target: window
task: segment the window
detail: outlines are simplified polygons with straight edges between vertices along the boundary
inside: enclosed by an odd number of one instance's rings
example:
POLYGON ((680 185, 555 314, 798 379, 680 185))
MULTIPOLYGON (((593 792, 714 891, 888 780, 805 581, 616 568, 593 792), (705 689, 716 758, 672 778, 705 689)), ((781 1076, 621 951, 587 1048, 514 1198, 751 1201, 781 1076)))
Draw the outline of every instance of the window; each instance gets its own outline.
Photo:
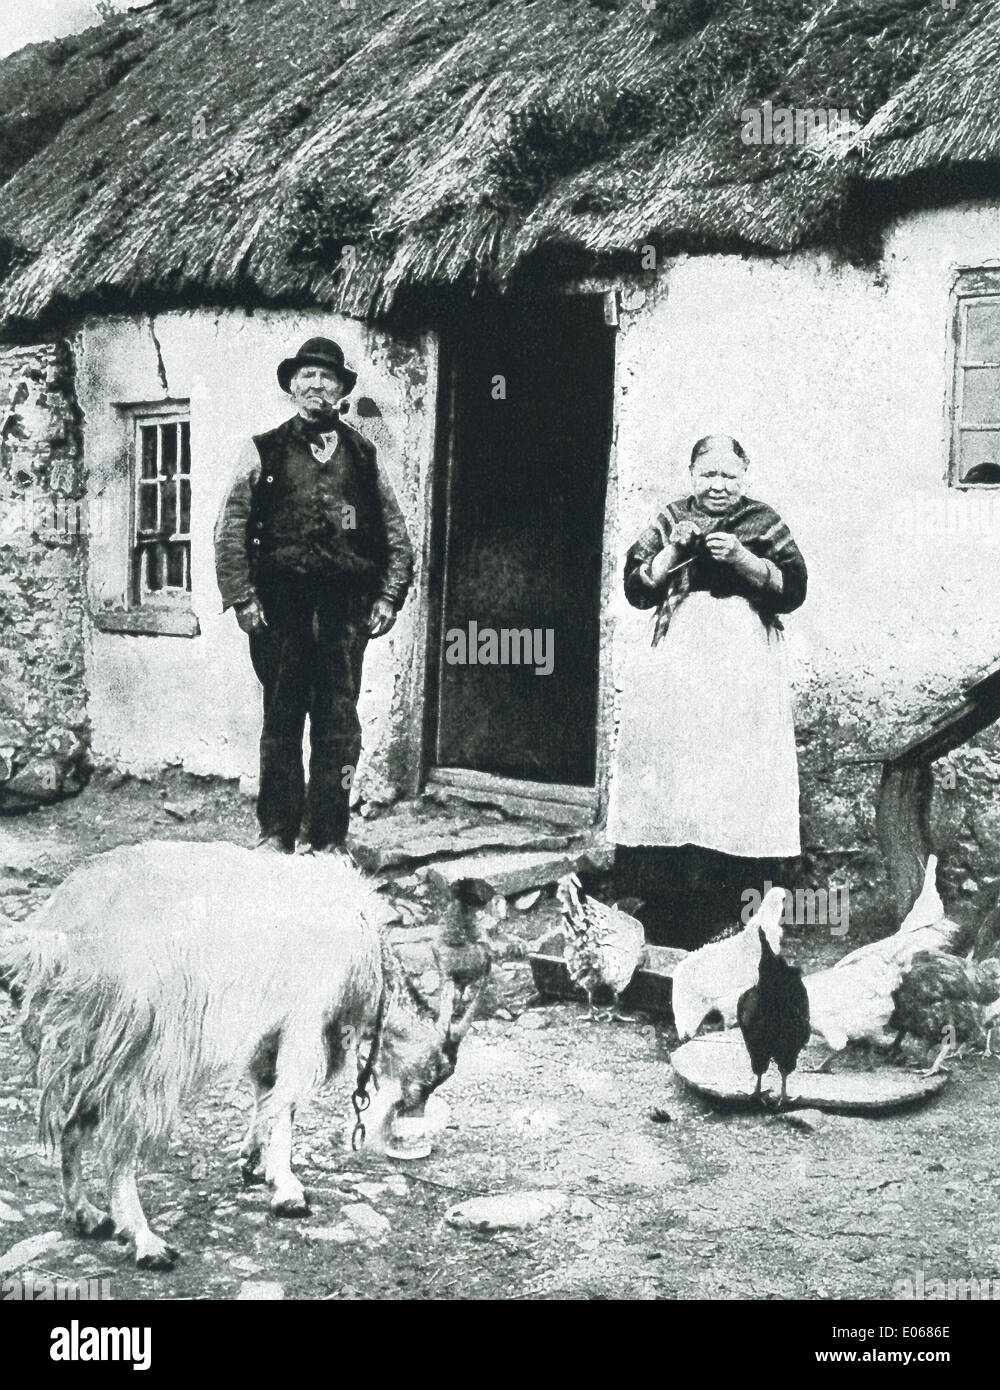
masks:
POLYGON ((950 406, 951 431, 949 481, 955 487, 1000 487, 1000 268, 961 271, 954 291, 953 346, 953 371, 950 406))
POLYGON ((134 531, 132 558, 132 598, 135 605, 187 602, 191 587, 191 477, 190 424, 188 418, 136 418, 134 531))
POLYGON ((197 636, 201 629, 192 605, 192 464, 189 402, 176 400, 144 404, 115 403, 121 423, 121 450, 114 462, 114 473, 101 493, 103 504, 110 509, 108 526, 102 528, 103 542, 93 539, 91 555, 92 580, 100 597, 93 610, 94 625, 99 631, 139 635, 197 636))

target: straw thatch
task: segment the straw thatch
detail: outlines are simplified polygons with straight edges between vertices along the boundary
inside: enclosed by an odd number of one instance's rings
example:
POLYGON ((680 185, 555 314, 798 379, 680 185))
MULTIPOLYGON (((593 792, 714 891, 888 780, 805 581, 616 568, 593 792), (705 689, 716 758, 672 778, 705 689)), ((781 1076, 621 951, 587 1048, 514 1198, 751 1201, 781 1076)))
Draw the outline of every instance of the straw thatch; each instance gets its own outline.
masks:
POLYGON ((952 11, 936 0, 450 0, 172 0, 129 13, 71 40, 29 49, 0 64, 0 235, 0 317, 11 327, 84 307, 195 303, 319 303, 368 317, 383 314, 414 296, 509 284, 519 277, 639 266, 641 248, 788 250, 813 243, 843 244, 863 181, 956 161, 994 161, 998 136, 991 118, 1000 36, 991 0, 956 0, 952 11), (800 146, 750 146, 740 140, 742 109, 769 100, 777 106, 847 109, 850 132, 863 127, 865 142, 837 139, 800 146))
POLYGON ((866 171, 873 177, 902 178, 942 164, 999 163, 1000 154, 1000 8, 986 6, 980 22, 923 67, 876 114, 858 134, 853 145, 864 155, 866 171))

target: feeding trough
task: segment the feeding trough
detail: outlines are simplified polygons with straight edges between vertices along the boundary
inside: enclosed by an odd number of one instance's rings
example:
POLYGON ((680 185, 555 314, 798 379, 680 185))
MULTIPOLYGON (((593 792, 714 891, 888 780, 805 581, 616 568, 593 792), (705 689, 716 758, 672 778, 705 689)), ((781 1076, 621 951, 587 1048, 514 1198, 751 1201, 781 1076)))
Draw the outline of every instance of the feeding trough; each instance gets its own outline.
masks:
MULTIPOLYGON (((669 1017, 671 1013, 671 978, 676 965, 689 953, 680 949, 646 946, 644 963, 636 972, 620 999, 623 1008, 669 1017)), ((563 955, 565 938, 559 931, 542 943, 540 950, 529 955, 529 961, 536 990, 543 998, 586 1001, 586 994, 570 977, 563 955)), ((599 989, 595 995, 595 1002, 602 1003, 605 997, 599 989)))
MULTIPOLYGON (((854 1115, 886 1113, 924 1103, 941 1090, 949 1078, 943 1073, 926 1076, 893 1067, 882 1067, 875 1071, 835 1073, 796 1071, 788 1079, 788 1108, 809 1108, 854 1115)), ((755 1081, 741 1033, 736 1029, 700 1036, 679 1047, 671 1056, 672 1069, 691 1088, 713 1100, 729 1104, 744 1103, 748 1108, 755 1081)), ((781 1082, 775 1068, 764 1079, 764 1088, 776 1096, 781 1082)))

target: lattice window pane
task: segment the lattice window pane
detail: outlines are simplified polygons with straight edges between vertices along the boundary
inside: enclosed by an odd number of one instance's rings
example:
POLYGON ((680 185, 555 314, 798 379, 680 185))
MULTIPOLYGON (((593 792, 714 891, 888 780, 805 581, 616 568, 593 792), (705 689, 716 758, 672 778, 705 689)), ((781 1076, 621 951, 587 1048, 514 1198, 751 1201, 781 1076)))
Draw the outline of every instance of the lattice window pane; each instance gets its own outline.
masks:
POLYGON ((160 471, 163 477, 171 479, 177 470, 178 443, 177 434, 177 424, 166 424, 161 427, 161 462, 160 471))
POLYGON ((977 367, 965 367, 963 378, 962 415, 962 426, 1000 424, 1000 367, 977 367))
POLYGON ((967 314, 965 359, 971 362, 1000 363, 1000 299, 996 302, 985 301, 969 305, 967 314))
POLYGON ((169 480, 161 489, 161 501, 162 505, 160 531, 165 536, 172 536, 177 529, 177 492, 173 481, 169 480))
POLYGON ((167 586, 184 589, 188 587, 187 580, 187 544, 183 542, 176 542, 165 545, 167 561, 167 586))
POLYGON ((158 433, 156 425, 143 425, 141 429, 141 477, 146 478, 155 478, 158 471, 158 433))
POLYGON ((138 528, 141 533, 155 533, 158 528, 158 510, 159 484, 155 481, 148 483, 144 481, 139 483, 138 498, 138 528))
POLYGON ((158 592, 162 587, 160 568, 160 559, 159 546, 156 542, 143 547, 146 564, 145 568, 146 588, 151 592, 158 592))
POLYGON ((1000 482, 1000 429, 988 431, 962 431, 960 438, 959 480, 984 483, 988 482, 993 483, 1000 482), (970 479, 969 474, 972 469, 978 469, 982 475, 970 479), (992 476, 995 468, 996 475, 992 476))

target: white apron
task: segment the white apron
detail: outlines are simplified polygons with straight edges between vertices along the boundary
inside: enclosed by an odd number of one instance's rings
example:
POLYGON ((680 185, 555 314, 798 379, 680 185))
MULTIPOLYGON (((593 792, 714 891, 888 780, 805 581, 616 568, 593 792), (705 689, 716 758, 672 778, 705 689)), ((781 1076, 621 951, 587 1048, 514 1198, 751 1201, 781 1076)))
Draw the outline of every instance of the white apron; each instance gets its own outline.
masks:
POLYGON ((743 597, 716 598, 697 590, 681 601, 660 644, 633 657, 627 669, 608 823, 609 840, 625 846, 663 846, 690 843, 737 856, 753 858, 797 856, 800 852, 797 764, 791 698, 783 635, 768 629, 743 597))

